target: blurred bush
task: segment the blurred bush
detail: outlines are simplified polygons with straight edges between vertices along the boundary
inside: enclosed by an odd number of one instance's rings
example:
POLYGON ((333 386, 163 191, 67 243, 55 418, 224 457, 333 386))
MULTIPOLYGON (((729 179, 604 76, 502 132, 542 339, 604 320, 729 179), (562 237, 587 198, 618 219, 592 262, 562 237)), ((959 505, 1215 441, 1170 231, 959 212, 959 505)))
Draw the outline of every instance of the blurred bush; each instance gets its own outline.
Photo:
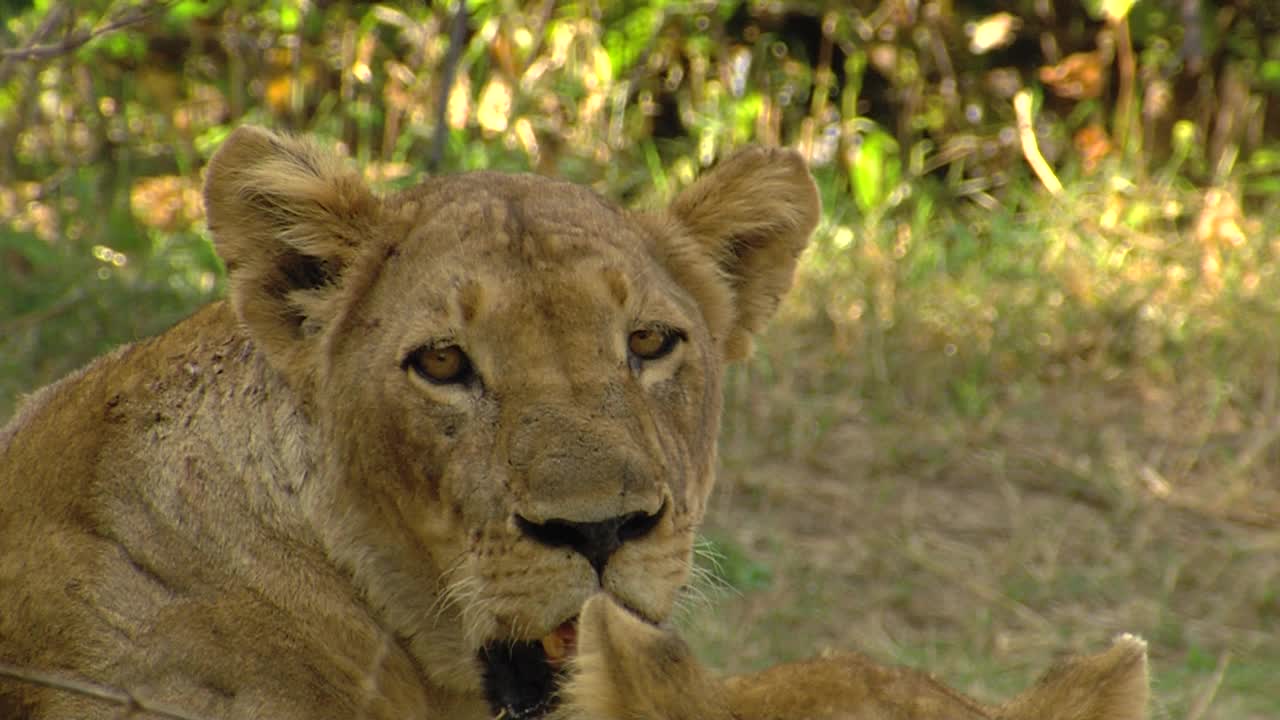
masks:
MULTIPOLYGON (((1270 0, 1014 0, 993 14, 990 3, 960 0, 556 2, 552 0, 370 3, 323 0, 0 0, 0 307, 0 416, 16 390, 50 380, 114 343, 161 328, 220 291, 221 270, 200 229, 199 170, 232 126, 248 122, 318 134, 344 146, 380 187, 404 186, 424 172, 488 167, 561 174, 627 200, 643 200, 689 178, 730 146, 750 141, 796 145, 810 158, 822 180, 831 219, 816 257, 818 275, 841 267, 829 297, 814 306, 839 335, 857 332, 865 312, 891 324, 895 315, 884 288, 936 273, 956 280, 970 258, 982 258, 978 275, 1010 267, 1032 280, 1054 261, 1055 286, 1038 288, 1033 297, 1093 297, 1097 288, 1073 292, 1065 276, 1094 273, 1115 252, 1185 233, 1196 249, 1149 248, 1149 284, 1170 276, 1172 263, 1218 287, 1245 287, 1273 268, 1276 249, 1253 237, 1245 213, 1274 207, 1280 190, 1280 9, 1270 0), (1066 258, 1042 237, 1027 240, 1038 249, 929 230, 943 223, 1000 222, 1017 237, 1017 213, 1046 208, 1027 165, 1011 101, 1022 90, 1033 96, 1031 138, 1068 187, 1067 223, 1085 219, 1100 238, 1066 258)), ((957 327, 944 307, 935 318, 944 344, 957 327)), ((963 347, 983 347, 975 335, 963 347)))

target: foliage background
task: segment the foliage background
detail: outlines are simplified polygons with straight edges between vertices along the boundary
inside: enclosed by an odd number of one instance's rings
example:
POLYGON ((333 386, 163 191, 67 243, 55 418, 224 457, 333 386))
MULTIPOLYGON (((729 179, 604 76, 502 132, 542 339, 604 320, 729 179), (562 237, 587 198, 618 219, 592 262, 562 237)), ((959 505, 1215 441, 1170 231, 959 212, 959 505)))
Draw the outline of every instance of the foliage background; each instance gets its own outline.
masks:
POLYGON ((1095 647, 1114 631, 1137 630, 1153 642, 1158 717, 1275 717, 1280 711, 1272 679, 1280 670, 1280 277, 1280 11, 1270 0, 1012 0, 576 2, 485 0, 458 3, 209 0, 0 0, 0 418, 9 415, 19 393, 55 379, 113 345, 161 330, 222 292, 223 272, 202 231, 200 169, 232 127, 250 122, 317 134, 345 147, 377 186, 394 189, 428 173, 492 167, 563 175, 631 203, 656 203, 733 146, 748 142, 795 145, 811 159, 827 212, 794 294, 753 362, 730 376, 722 483, 706 538, 711 600, 689 610, 690 631, 704 654, 731 671, 802 656, 825 646, 860 647, 883 659, 916 663, 989 699, 1022 685, 1056 650, 1095 647), (1054 194, 1028 166, 1027 133, 1065 187, 1054 194), (1022 134, 1013 99, 1023 91, 1033 102, 1022 134))

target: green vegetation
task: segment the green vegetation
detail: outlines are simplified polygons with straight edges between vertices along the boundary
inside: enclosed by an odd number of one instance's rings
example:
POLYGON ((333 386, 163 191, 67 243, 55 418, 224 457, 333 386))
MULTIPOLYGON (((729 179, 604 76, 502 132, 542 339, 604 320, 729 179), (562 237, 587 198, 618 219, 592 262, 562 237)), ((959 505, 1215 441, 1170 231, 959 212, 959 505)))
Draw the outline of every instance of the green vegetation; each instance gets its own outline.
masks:
POLYGON ((735 589, 689 611, 701 648, 728 670, 754 667, 836 645, 922 666, 982 696, 997 697, 1022 684, 1058 650, 1097 647, 1112 633, 1135 630, 1152 641, 1157 717, 1260 718, 1280 715, 1272 678, 1280 674, 1280 30, 1280 13, 1263 0, 1003 2, 948 2, 577 2, 472 0, 460 19, 457 4, 212 0, 0 0, 0 392, 0 417, 8 417, 19 394, 62 375, 113 345, 160 330, 222 292, 222 271, 203 233, 198 190, 201 166, 233 126, 249 122, 313 133, 344 145, 375 182, 390 189, 425 173, 486 167, 560 174, 632 203, 655 202, 735 144, 788 143, 811 157, 827 211, 796 288, 753 361, 730 376, 722 482, 708 530, 709 584, 735 589), (1030 98, 1030 124, 1020 133, 1014 98, 1030 98), (1040 154, 1053 175, 1043 178, 1029 164, 1040 154))

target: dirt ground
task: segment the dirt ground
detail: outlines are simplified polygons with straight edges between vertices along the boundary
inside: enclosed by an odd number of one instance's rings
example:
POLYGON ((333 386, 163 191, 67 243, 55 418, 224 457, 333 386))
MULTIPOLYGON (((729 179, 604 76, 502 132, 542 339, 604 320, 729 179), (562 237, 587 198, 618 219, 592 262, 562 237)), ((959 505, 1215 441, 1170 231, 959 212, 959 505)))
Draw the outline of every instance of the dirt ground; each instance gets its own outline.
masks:
POLYGON ((866 403, 857 393, 828 392, 801 371, 778 370, 767 358, 731 376, 728 389, 721 478, 705 533, 712 558, 703 561, 720 582, 704 583, 684 621, 693 644, 707 660, 731 673, 813 654, 825 648, 859 649, 881 660, 920 667, 983 700, 999 701, 1023 687, 1062 653, 1101 649, 1116 633, 1135 632, 1150 641, 1153 672, 1152 718, 1280 718, 1280 472, 1275 466, 1276 415, 1233 420, 1222 412, 1207 420, 1195 393, 1152 397, 1118 386, 1064 383, 1004 398, 978 419, 866 403))

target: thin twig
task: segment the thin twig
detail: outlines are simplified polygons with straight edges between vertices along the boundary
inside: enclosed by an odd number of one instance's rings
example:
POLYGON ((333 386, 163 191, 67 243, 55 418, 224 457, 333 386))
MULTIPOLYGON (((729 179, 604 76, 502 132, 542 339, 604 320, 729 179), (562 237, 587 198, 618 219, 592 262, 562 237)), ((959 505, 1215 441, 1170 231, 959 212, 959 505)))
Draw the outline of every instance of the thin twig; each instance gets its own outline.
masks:
POLYGON ((118 689, 50 673, 21 668, 0 662, 0 677, 7 678, 57 690, 63 690, 124 707, 127 714, 142 713, 148 714, 169 720, 203 720, 202 718, 141 701, 129 693, 118 689))
MULTIPOLYGON (((40 43, 53 32, 53 30, 63 22, 67 12, 64 6, 59 5, 50 9, 41 23, 36 29, 28 40, 28 44, 34 45, 40 43)), ((7 55, 10 51, 0 52, 0 84, 7 83, 13 64, 13 59, 7 55)))
MULTIPOLYGON (((94 39, 104 35, 147 20, 156 12, 166 7, 173 0, 159 0, 133 8, 133 11, 105 24, 88 31, 68 35, 57 43, 39 44, 41 38, 35 40, 33 44, 23 48, 0 51, 0 57, 7 61, 38 60, 46 60, 68 54, 94 39)), ((50 11, 51 15, 59 12, 60 7, 50 11)))

